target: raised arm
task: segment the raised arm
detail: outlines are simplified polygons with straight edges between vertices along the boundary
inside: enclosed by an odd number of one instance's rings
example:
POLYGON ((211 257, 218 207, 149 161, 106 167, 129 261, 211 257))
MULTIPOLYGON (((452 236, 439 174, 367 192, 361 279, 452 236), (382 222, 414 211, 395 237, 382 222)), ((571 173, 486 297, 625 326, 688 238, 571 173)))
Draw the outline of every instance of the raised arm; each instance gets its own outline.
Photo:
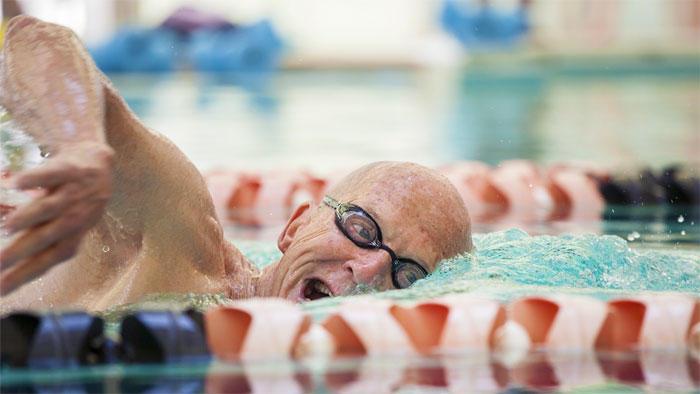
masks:
MULTIPOLYGON (((1 102, 27 131, 49 150, 50 157, 44 165, 18 175, 15 180, 19 187, 44 187, 49 193, 9 216, 5 226, 20 236, 1 253, 2 274, 0 284, 3 294, 40 275, 52 266, 73 256, 79 241, 92 226, 99 222, 91 236, 81 245, 77 265, 102 265, 101 281, 123 274, 117 265, 138 259, 139 268, 140 276, 129 281, 129 298, 154 291, 187 291, 188 285, 201 290, 203 286, 193 283, 173 283, 168 274, 191 272, 187 280, 209 282, 209 277, 224 278, 232 268, 229 261, 240 260, 239 252, 227 248, 207 190, 200 174, 181 152, 165 138, 148 130, 139 122, 107 80, 97 69, 80 42, 69 29, 27 17, 12 20, 8 30, 4 51, 4 68, 0 73, 3 85, 1 102), (101 248, 110 249, 110 253, 98 253, 101 248)), ((212 283, 211 291, 223 291, 218 283, 212 283)))
POLYGON ((12 214, 4 225, 10 234, 21 232, 0 256, 1 267, 0 290, 4 294, 74 254, 84 233, 99 220, 111 194, 112 187, 111 170, 113 151, 106 143, 103 127, 104 107, 99 75, 94 68, 70 51, 80 43, 68 29, 58 29, 29 17, 16 17, 8 25, 0 73, 0 103, 10 111, 15 119, 37 140, 53 158, 44 165, 17 175, 13 180, 20 189, 44 188, 45 194, 12 214))

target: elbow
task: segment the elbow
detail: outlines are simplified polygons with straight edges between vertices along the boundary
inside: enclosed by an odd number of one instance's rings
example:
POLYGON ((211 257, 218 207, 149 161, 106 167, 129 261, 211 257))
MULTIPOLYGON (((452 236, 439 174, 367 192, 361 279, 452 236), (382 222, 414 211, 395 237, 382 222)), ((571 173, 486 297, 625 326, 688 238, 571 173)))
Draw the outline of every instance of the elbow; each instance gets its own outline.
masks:
POLYGON ((5 36, 5 43, 4 47, 8 49, 15 43, 19 44, 29 42, 36 42, 37 40, 46 41, 50 41, 54 39, 64 39, 69 36, 73 36, 73 32, 68 28, 58 25, 46 22, 31 16, 25 15, 19 15, 12 18, 8 23, 7 30, 5 36))

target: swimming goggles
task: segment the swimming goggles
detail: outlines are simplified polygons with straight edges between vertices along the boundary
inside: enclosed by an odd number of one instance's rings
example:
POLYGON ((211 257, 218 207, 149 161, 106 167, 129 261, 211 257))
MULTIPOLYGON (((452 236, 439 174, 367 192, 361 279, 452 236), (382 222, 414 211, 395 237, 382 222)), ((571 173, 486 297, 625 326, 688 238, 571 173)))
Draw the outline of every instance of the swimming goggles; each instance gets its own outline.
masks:
POLYGON ((382 242, 382 236, 380 227, 370 214, 360 207, 356 205, 348 203, 341 203, 328 196, 324 196, 323 203, 334 209, 336 214, 335 223, 342 233, 356 245, 365 249, 381 249, 389 253, 392 260, 392 280, 394 287, 400 289, 407 288, 416 281, 424 278, 428 275, 428 271, 418 263, 410 259, 402 258, 397 257, 394 251, 382 242))

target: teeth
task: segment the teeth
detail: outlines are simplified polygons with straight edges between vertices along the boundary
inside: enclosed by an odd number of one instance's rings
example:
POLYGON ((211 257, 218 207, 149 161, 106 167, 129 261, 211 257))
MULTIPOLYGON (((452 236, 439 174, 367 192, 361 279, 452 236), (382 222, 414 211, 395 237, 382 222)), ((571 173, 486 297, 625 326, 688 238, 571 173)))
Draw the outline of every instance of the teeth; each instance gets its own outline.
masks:
POLYGON ((320 292, 328 296, 330 296, 332 294, 328 287, 327 288, 326 284, 320 281, 315 281, 314 283, 314 287, 316 291, 320 292))

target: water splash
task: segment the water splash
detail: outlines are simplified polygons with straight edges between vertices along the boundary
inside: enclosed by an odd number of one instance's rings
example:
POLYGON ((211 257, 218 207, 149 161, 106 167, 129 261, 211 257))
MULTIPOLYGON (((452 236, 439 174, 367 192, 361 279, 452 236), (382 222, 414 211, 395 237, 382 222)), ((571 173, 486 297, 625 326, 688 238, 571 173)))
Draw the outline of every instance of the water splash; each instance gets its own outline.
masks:
MULTIPOLYGON (((370 291, 372 297, 402 301, 427 299, 447 294, 468 293, 505 301, 524 295, 555 293, 579 294, 605 299, 646 291, 679 291, 700 295, 700 251, 686 250, 630 248, 628 242, 617 236, 592 234, 553 236, 531 236, 522 230, 513 229, 505 231, 474 235, 475 252, 441 262, 435 272, 407 289, 378 292, 370 291)), ((261 268, 278 261, 281 255, 274 243, 252 241, 234 242, 253 263, 261 268)), ((344 301, 347 297, 332 297, 305 303, 302 307, 315 318, 320 318, 344 301)), ((206 295, 203 300, 209 301, 212 296, 206 295)), ((189 299, 187 306, 197 300, 189 299)))
MULTIPOLYGON (((431 298, 453 293, 468 293, 507 302, 522 295, 557 293, 562 292, 596 297, 604 300, 642 291, 677 291, 700 294, 700 251, 650 250, 631 249, 625 240, 617 236, 579 235, 549 236, 531 236, 518 229, 473 236, 477 252, 470 255, 461 256, 442 262, 428 278, 418 281, 410 289, 389 291, 373 294, 374 297, 403 301, 411 301, 431 298)), ((343 297, 308 302, 303 307, 319 319, 343 301, 343 297)))
MULTIPOLYGON (((683 291, 700 293, 700 252, 690 250, 631 249, 625 240, 617 236, 592 234, 551 236, 531 236, 522 230, 512 229, 486 234, 474 234, 475 252, 441 262, 436 271, 407 290, 387 292, 396 293, 417 290, 419 294, 437 287, 454 287, 450 290, 472 289, 471 283, 488 282, 495 285, 590 289, 636 291, 683 291)), ((259 242, 234 243, 260 268, 275 262, 281 255, 274 244, 259 242)))

